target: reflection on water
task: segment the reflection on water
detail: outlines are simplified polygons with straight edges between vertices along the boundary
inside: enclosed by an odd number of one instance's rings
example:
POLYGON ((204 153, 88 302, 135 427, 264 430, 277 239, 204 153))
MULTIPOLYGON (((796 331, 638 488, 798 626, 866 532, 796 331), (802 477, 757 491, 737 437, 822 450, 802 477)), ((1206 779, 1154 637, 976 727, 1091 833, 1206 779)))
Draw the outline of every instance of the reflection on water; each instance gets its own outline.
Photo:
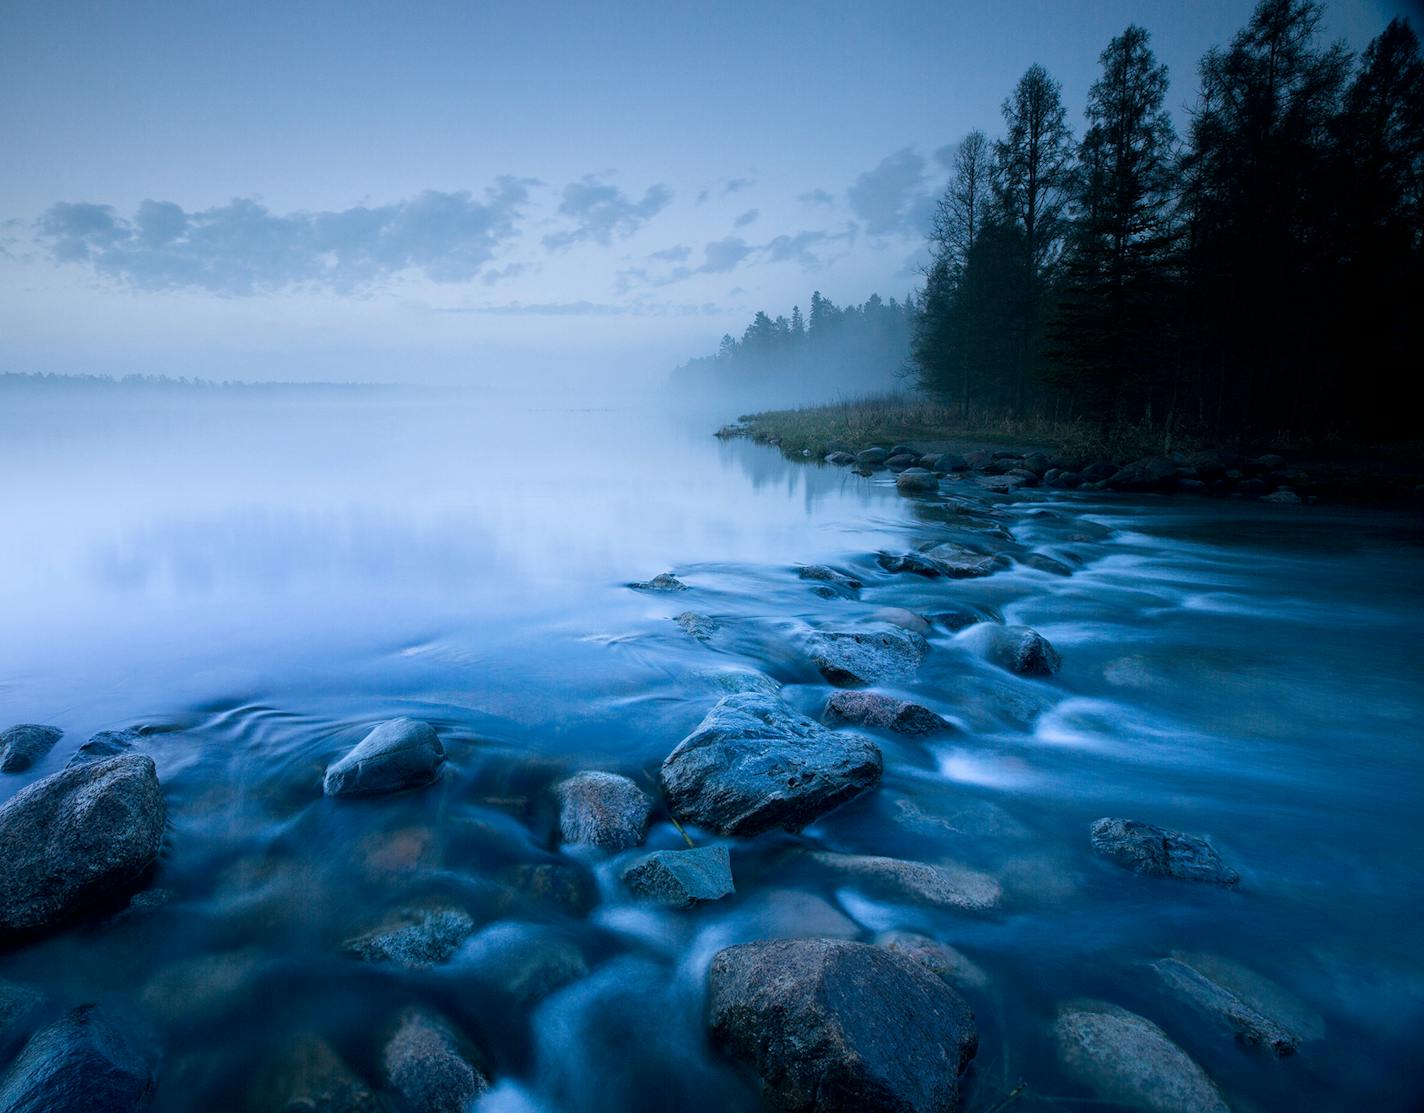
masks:
MULTIPOLYGON (((756 1093, 703 1046, 700 983, 711 954, 733 941, 785 935, 928 931, 956 945, 984 974, 969 990, 984 1038, 968 1087, 969 1108, 992 1109, 1025 1080, 1017 1108, 1051 1108, 1089 1096, 1058 1070, 1048 1027, 1058 1005, 1077 996, 1111 1000, 1153 1018, 1245 1108, 1413 1107, 1412 1035, 1424 1013, 1424 974, 1417 956, 1421 689, 1424 595, 1418 523, 1399 515, 1165 499, 1137 501, 1040 494, 992 504, 964 483, 949 490, 978 506, 969 516, 898 498, 889 480, 785 461, 772 449, 709 437, 721 415, 683 422, 638 411, 491 410, 473 398, 389 393, 256 402, 13 406, 0 415, 0 722, 53 722, 66 736, 36 770, 0 781, 1 797, 54 770, 94 731, 143 725, 169 801, 170 831, 154 885, 167 903, 0 955, 0 977, 44 988, 57 1003, 102 999, 142 1019, 165 1049, 156 1107, 247 1109, 284 1053, 315 1037, 372 1086, 384 1037, 403 1008, 417 1002, 449 1018, 495 1085, 481 1110, 754 1110, 756 1093), (617 880, 621 863, 561 852, 547 786, 572 769, 595 765, 645 779, 739 674, 765 673, 797 708, 817 715, 828 691, 798 648, 808 628, 873 621, 887 605, 930 615, 968 609, 1040 629, 1065 656, 1059 677, 1024 681, 985 663, 971 634, 938 628, 915 680, 898 690, 942 713, 960 729, 931 743, 886 736, 884 785, 803 833, 734 843, 738 896, 686 915, 629 904, 617 880), (1143 964, 1179 949, 1221 955, 1279 983, 1323 1019, 1325 1034, 1284 1065, 1242 1051, 1170 998, 1143 964), (425 793, 339 805, 320 797, 321 769, 377 721, 406 713, 432 722, 451 753, 445 777, 425 793), (1091 855, 1087 823, 1110 813, 1209 834, 1245 877, 1238 892, 1142 881, 1091 855), (951 862, 997 880, 1000 906, 975 914, 890 901, 811 866, 805 848, 951 862), (460 907, 479 929, 447 964, 414 972, 354 963, 340 944, 406 909, 460 907), (1067 579, 1018 566, 978 581, 932 581, 881 572, 873 554, 944 539, 1046 553, 1076 569, 1067 579), (794 571, 802 562, 835 563, 866 583, 858 598, 821 598, 794 571), (672 569, 691 587, 671 598, 624 585, 672 569), (690 608, 718 623, 704 644, 669 620, 690 608)), ((656 821, 648 845, 682 846, 670 823, 656 821)))

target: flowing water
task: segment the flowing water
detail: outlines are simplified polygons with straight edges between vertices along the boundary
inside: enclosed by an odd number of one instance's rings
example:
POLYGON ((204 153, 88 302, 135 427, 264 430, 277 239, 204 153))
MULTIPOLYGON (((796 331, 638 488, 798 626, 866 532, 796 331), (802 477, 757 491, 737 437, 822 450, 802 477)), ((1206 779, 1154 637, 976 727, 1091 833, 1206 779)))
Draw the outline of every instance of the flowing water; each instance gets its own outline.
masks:
MULTIPOLYGON (((357 1075, 377 1085, 381 1043, 403 1007, 423 1003, 455 1024, 494 1083, 481 1111, 754 1111, 755 1089, 707 1048, 701 978, 720 946, 762 937, 923 931, 955 945, 974 965, 966 986, 983 1038, 964 1090, 968 1109, 1026 1108, 1095 1108, 1091 1094, 1059 1067, 1050 1030, 1057 1008, 1080 997, 1111 1001, 1153 1019, 1213 1076, 1235 1109, 1414 1109, 1421 1095, 1414 1048, 1424 1011, 1420 896, 1424 584, 1419 520, 1404 513, 1040 492, 993 499, 967 480, 931 500, 898 497, 891 478, 784 460, 775 449, 708 435, 726 414, 681 421, 636 409, 561 410, 410 392, 329 392, 9 404, 0 418, 0 722, 54 723, 66 735, 35 770, 0 779, 0 800, 60 767, 94 731, 139 727, 165 787, 170 826, 147 906, 85 922, 0 955, 0 978, 45 990, 51 1010, 94 999, 123 1012, 162 1049, 157 1110, 265 1110, 290 1049, 318 1038, 357 1075), (742 673, 769 675, 795 707, 817 716, 830 690, 801 652, 808 629, 877 623, 886 607, 975 613, 1037 628, 1063 655, 1053 679, 1016 678, 981 659, 973 630, 936 629, 916 679, 896 690, 944 714, 960 729, 934 742, 883 736, 884 783, 801 833, 730 841, 737 895, 686 913, 635 904, 618 883, 622 862, 561 850, 549 786, 574 769, 611 768, 655 786, 658 764, 742 673), (1147 963, 1177 950, 1221 956, 1284 987, 1307 1041, 1282 1063, 1243 1048, 1168 992, 1147 963), (377 722, 404 714, 433 723, 451 755, 440 782, 423 792, 356 802, 322 797, 321 771, 377 722), (975 914, 895 902, 809 868, 805 847, 954 863, 997 880, 998 906, 975 914), (1087 826, 1107 814, 1208 835, 1243 878, 1235 890, 1134 876, 1091 852, 1087 826), (340 945, 405 908, 459 906, 478 929, 447 963, 418 971, 355 961, 340 945), (946 538, 1052 556, 1073 567, 1067 578, 1017 565, 983 579, 947 582, 881 572, 874 553, 946 538), (821 598, 794 571, 807 562, 832 563, 865 581, 858 598, 821 598), (719 622, 709 642, 692 639, 671 618, 689 608, 719 622), (626 586, 668 569, 690 586, 669 596, 626 586)), ((684 845, 660 811, 647 845, 684 845)))

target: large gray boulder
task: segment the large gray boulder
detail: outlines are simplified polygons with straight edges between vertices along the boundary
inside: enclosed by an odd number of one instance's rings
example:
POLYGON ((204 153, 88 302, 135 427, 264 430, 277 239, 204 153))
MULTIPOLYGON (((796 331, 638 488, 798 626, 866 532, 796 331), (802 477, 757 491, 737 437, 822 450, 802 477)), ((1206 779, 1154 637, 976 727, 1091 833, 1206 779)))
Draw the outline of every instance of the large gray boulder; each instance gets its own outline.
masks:
POLYGON ((1094 850, 1123 867, 1143 876, 1180 879, 1232 886, 1240 882, 1239 874, 1225 863, 1212 845, 1203 837, 1170 830, 1138 821, 1116 818, 1101 818, 1091 825, 1091 842, 1094 850))
POLYGON ((147 1106, 153 1089, 152 1054, 124 1027, 116 1023, 95 1006, 85 1004, 33 1035, 0 1082, 0 1109, 8 1113, 132 1113, 147 1106))
POLYGON ((630 778, 602 771, 583 771, 559 783, 554 789, 560 805, 560 824, 563 842, 576 845, 589 845, 612 851, 628 849, 641 844, 648 828, 652 807, 652 800, 630 778))
POLYGON ((65 766, 72 767, 129 752, 138 740, 143 736, 143 732, 137 729, 130 728, 121 730, 107 730, 98 732, 92 736, 73 753, 65 766))
POLYGON ((1045 677, 1055 674, 1061 668, 1061 657, 1048 639, 1030 627, 1014 625, 981 624, 971 630, 966 639, 980 648, 986 658, 995 665, 1022 676, 1045 677))
POLYGON ((750 836, 778 827, 796 831, 877 783, 882 775, 883 757, 875 744, 856 736, 834 732, 793 710, 777 697, 758 692, 746 692, 724 697, 662 763, 661 780, 668 806, 677 818, 726 834, 750 836))
POLYGON ((1082 1002, 1061 1010, 1054 1029, 1060 1057, 1067 1071, 1105 1101, 1157 1113, 1229 1113, 1229 1109, 1209 1076, 1156 1025, 1135 1013, 1101 1002, 1082 1002))
POLYGON ((1111 490, 1149 492, 1166 490, 1175 485, 1177 477, 1177 465, 1167 457, 1150 457, 1133 462, 1114 473, 1106 481, 1111 490))
POLYGON ((58 727, 35 724, 18 724, 0 732, 0 773, 18 773, 26 771, 47 754, 64 732, 58 727))
POLYGON ((900 472, 896 479, 896 487, 899 492, 905 494, 918 494, 933 493, 938 490, 938 480, 933 473, 923 468, 910 467, 900 472))
POLYGON ((709 1019, 713 1041, 725 1054, 758 1074, 765 1105, 778 1113, 950 1113, 959 1107, 958 1079, 978 1048, 973 1012, 956 990, 909 958, 878 947, 840 940, 804 939, 743 944, 723 950, 714 958, 709 973, 709 1019))
POLYGON ((838 875, 844 882, 864 888, 873 894, 894 900, 907 900, 936 907, 965 911, 984 912, 997 906, 1002 896, 1001 885, 990 876, 953 863, 932 864, 884 856, 813 852, 808 857, 818 865, 838 875))
POLYGON ((990 575, 1006 566, 1004 559, 1000 557, 981 553, 955 542, 943 542, 923 550, 922 555, 932 560, 943 576, 956 579, 975 578, 990 575))
POLYGON ((402 1016, 395 1032, 382 1052, 382 1068, 386 1083, 401 1097, 403 1108, 413 1113, 463 1113, 477 1097, 488 1089, 488 1082, 463 1054, 455 1037, 445 1024, 422 1010, 410 1009, 402 1016))
POLYGON ((678 908, 689 908, 697 904, 718 900, 735 892, 728 849, 719 845, 681 850, 657 851, 647 855, 629 866, 623 873, 624 884, 636 895, 650 901, 678 908))
POLYGON ((325 795, 337 797, 384 794, 427 785, 437 778, 445 760, 445 750, 434 729, 426 723, 408 718, 397 718, 383 723, 372 729, 360 743, 327 769, 323 784, 325 795))
POLYGON ((379 926, 342 944, 342 949, 348 956, 372 963, 390 963, 409 969, 423 969, 446 962, 475 930, 475 923, 467 913, 457 908, 438 907, 404 909, 379 926))
POLYGON ((154 863, 161 847, 166 817, 165 803, 152 759, 141 755, 123 755, 60 771, 25 788, 0 807, 0 939, 40 930, 135 888, 154 863))
POLYGON ((929 649, 929 644, 922 635, 896 627, 889 628, 842 631, 818 631, 811 636, 808 646, 811 661, 828 681, 838 686, 855 686, 911 679, 929 649))
POLYGON ((879 693, 860 691, 838 691, 828 698, 824 716, 828 722, 867 726, 908 735, 921 736, 944 732, 953 729, 950 723, 923 705, 879 693))
POLYGON ((1241 1046, 1283 1059, 1296 1054, 1302 1041, 1322 1037, 1324 1026, 1319 1016, 1277 984, 1233 962, 1211 955, 1178 953, 1150 964, 1166 988, 1234 1038, 1241 1046))

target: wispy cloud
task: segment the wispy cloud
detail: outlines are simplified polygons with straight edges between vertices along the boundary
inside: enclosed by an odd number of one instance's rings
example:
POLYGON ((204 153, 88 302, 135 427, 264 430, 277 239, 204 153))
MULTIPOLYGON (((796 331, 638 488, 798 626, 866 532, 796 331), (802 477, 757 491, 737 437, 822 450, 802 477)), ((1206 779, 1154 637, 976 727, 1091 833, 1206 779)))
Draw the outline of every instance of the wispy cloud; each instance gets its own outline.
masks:
POLYGON ((807 205, 814 206, 833 206, 835 202, 835 196, 828 191, 820 188, 815 188, 798 195, 798 200, 807 205))
MULTIPOLYGON (((777 236, 765 243, 753 244, 739 236, 731 235, 705 244, 701 264, 692 267, 685 262, 661 272, 644 267, 629 268, 619 273, 616 287, 623 293, 641 287, 663 287, 701 275, 726 274, 747 263, 776 263, 794 261, 807 270, 821 269, 828 264, 827 250, 837 247, 844 249, 853 245, 860 230, 853 221, 840 231, 811 230, 777 236)), ((681 254, 672 257, 657 252, 654 257, 682 260, 688 257, 681 254)))
POLYGON ((196 289, 233 297, 310 287, 346 293, 368 288, 404 271, 418 272, 435 282, 460 282, 476 277, 502 246, 514 238, 534 180, 502 176, 477 199, 471 192, 426 191, 410 199, 375 207, 360 206, 338 211, 274 213, 253 199, 237 198, 225 205, 191 212, 172 202, 145 200, 130 218, 108 205, 63 202, 52 205, 37 221, 36 236, 56 261, 90 266, 97 274, 149 290, 196 289))
POLYGON ((435 313, 462 314, 514 317, 599 317, 622 316, 678 316, 713 315, 723 312, 722 307, 710 303, 690 304, 639 299, 626 304, 604 303, 585 301, 542 303, 525 303, 517 301, 507 303, 469 306, 437 307, 435 313))
POLYGON ((912 148, 907 147, 887 156, 873 169, 861 174, 846 193, 853 213, 863 222, 867 233, 873 236, 904 235, 921 235, 925 232, 932 202, 926 183, 926 160, 912 148))
POLYGON ((672 192, 663 184, 655 184, 647 189, 641 199, 635 200, 616 186, 603 181, 599 175, 587 175, 580 180, 565 186, 558 211, 560 215, 572 221, 572 227, 543 236, 544 245, 552 250, 565 249, 579 243, 589 241, 606 246, 616 237, 627 238, 664 209, 672 199, 672 192))
POLYGON ((753 223, 760 217, 760 209, 752 208, 740 214, 733 222, 733 227, 737 229, 746 227, 753 223))

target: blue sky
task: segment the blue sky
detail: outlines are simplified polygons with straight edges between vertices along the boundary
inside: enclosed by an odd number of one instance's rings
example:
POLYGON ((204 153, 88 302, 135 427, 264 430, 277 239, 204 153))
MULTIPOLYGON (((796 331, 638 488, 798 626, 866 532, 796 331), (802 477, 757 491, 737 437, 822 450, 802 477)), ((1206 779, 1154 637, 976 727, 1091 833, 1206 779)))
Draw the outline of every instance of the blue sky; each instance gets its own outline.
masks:
MULTIPOLYGON (((902 295, 912 286, 927 205, 944 182, 944 150, 974 125, 995 131, 1000 101, 1027 65, 1041 61, 1061 82, 1076 124, 1102 45, 1131 20, 1146 25, 1173 76, 1171 102, 1181 113, 1193 99, 1197 58, 1246 21, 1248 0, 847 4, 163 3, 5 3, 0 55, 0 371, 145 372, 220 378, 475 381, 570 367, 589 377, 641 380, 708 348, 759 308, 785 313, 817 287, 838 302, 902 295)), ((1334 0, 1326 32, 1356 48, 1411 5, 1391 0, 1334 0)))

